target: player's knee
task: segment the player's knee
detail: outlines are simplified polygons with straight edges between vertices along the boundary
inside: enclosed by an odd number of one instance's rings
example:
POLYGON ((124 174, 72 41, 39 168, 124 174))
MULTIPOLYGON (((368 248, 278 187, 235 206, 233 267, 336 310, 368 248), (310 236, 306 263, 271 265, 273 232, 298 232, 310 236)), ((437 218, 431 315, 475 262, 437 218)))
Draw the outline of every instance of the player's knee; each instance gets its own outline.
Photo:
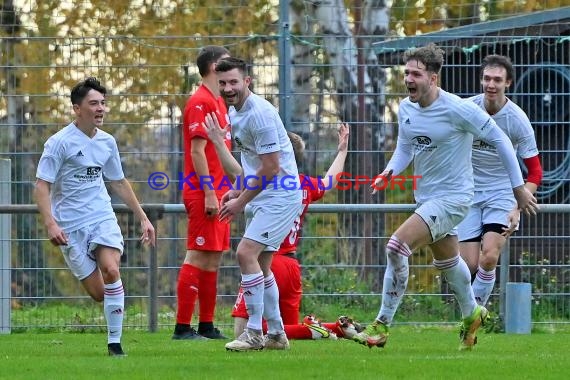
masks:
POLYGON ((396 235, 392 235, 388 241, 386 247, 386 253, 389 258, 400 256, 407 257, 411 256, 412 252, 408 245, 404 241, 400 240, 396 235))
POLYGON ((500 254, 499 250, 495 248, 490 248, 492 249, 483 249, 482 253, 479 259, 479 266, 484 269, 486 270, 490 270, 494 269, 497 265, 500 254))
POLYGON ((112 265, 108 265, 110 266, 103 266, 100 268, 103 279, 105 283, 110 284, 108 283, 113 283, 120 279, 120 272, 118 266, 112 265))

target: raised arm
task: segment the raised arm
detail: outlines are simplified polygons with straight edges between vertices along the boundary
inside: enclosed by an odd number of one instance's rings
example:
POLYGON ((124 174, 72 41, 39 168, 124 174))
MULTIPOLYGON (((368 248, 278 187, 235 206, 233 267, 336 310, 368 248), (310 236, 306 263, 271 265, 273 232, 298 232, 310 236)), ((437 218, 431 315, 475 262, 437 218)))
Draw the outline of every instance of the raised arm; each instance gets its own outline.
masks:
POLYGON ((208 136, 214 145, 219 158, 225 173, 227 175, 231 182, 235 182, 236 178, 242 174, 242 167, 232 155, 225 145, 224 140, 225 137, 228 132, 228 128, 221 128, 218 121, 217 117, 214 113, 210 113, 205 116, 204 128, 206 129, 208 136))
POLYGON ((338 138, 339 142, 338 147, 338 153, 327 172, 323 181, 324 187, 327 191, 335 187, 338 183, 338 176, 343 170, 347 155, 350 129, 348 124, 342 123, 339 128, 338 133, 338 138))

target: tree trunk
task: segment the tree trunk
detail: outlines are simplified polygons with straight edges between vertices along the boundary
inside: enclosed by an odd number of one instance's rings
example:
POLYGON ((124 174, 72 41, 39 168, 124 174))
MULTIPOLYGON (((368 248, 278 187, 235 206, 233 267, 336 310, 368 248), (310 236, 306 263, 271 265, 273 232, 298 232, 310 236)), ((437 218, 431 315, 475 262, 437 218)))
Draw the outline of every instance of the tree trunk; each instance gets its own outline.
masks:
MULTIPOLYGON (((315 4, 315 16, 324 36, 324 42, 335 80, 336 98, 341 119, 352 126, 350 153, 348 157, 346 170, 354 177, 361 176, 375 177, 384 166, 384 156, 380 152, 384 141, 383 126, 383 115, 384 107, 383 86, 385 79, 383 71, 378 68, 376 58, 370 55, 372 50, 365 48, 370 42, 362 43, 369 38, 355 38, 349 28, 347 11, 342 0, 328 0, 315 4), (378 76, 372 81, 370 73, 378 76)), ((373 281, 373 286, 378 289, 380 277, 377 270, 369 269, 384 262, 383 242, 377 238, 384 235, 384 218, 377 215, 365 214, 347 214, 342 216, 339 235, 351 237, 346 246, 340 253, 340 261, 362 264, 361 276, 373 281)), ((382 193, 372 199, 368 184, 359 185, 355 183, 351 189, 339 195, 342 203, 366 203, 383 202, 382 193)), ((387 12, 386 6, 374 1, 367 4, 370 10, 376 15, 387 12)), ((362 7, 355 3, 355 24, 360 25, 361 15, 359 11, 362 7)), ((370 23, 378 32, 387 30, 387 26, 382 27, 371 20, 370 23)))
MULTIPOLYGON (((305 163, 300 163, 299 171, 304 172, 306 167, 315 167, 317 140, 311 131, 310 114, 310 107, 313 102, 312 95, 313 91, 311 81, 313 70, 314 61, 313 56, 313 48, 307 43, 298 43, 294 40, 291 46, 292 82, 291 87, 292 125, 285 127, 290 131, 300 135, 306 143, 306 152, 305 163)), ((294 27, 292 31, 294 35, 308 35, 312 33, 314 26, 311 18, 306 17, 305 7, 303 3, 293 1, 290 7, 290 24, 294 27)))

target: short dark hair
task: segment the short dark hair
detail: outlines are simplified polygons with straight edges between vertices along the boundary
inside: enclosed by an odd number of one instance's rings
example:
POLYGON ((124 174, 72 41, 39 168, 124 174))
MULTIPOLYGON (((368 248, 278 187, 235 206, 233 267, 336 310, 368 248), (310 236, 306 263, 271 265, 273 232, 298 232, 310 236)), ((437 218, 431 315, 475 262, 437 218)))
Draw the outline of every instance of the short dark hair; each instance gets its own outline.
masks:
POLYGON ((434 73, 439 74, 440 71, 443 65, 443 61, 444 51, 436 45, 431 43, 423 47, 413 49, 405 52, 403 57, 405 63, 410 62, 408 61, 416 60, 422 63, 426 66, 426 70, 434 73))
POLYGON ((216 72, 226 72, 234 69, 238 69, 243 75, 248 75, 248 67, 247 63, 243 60, 239 58, 231 57, 227 57, 219 60, 216 66, 216 72))
POLYGON ((217 62, 222 56, 226 55, 230 55, 229 51, 225 47, 214 45, 208 45, 201 48, 199 52, 196 60, 196 64, 199 70, 199 74, 203 77, 210 73, 209 69, 211 64, 217 62))
POLYGON ((288 131, 287 134, 292 145, 296 162, 299 166, 303 161, 305 149, 305 143, 301 136, 295 133, 288 131))
POLYGON ((509 57, 493 54, 494 55, 489 55, 485 57, 482 61, 480 68, 481 73, 480 74, 482 78, 483 72, 485 68, 490 67, 501 67, 505 68, 506 72, 506 79, 512 81, 514 78, 514 72, 513 65, 509 57))
POLYGON ((90 77, 78 83, 72 88, 70 96, 73 105, 80 104, 90 90, 95 90, 99 92, 105 96, 107 92, 106 88, 100 84, 99 80, 94 77, 90 77))

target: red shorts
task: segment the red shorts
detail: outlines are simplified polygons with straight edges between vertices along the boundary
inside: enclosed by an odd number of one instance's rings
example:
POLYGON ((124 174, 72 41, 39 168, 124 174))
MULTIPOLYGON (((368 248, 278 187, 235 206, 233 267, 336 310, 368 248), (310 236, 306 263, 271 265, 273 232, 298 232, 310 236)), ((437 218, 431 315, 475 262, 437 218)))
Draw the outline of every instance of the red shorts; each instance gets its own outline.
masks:
MULTIPOLYGON (((291 257, 279 254, 274 254, 272 262, 271 269, 275 277, 279 292, 279 306, 284 325, 294 325, 299 323, 299 313, 302 295, 302 290, 301 269, 299 263, 296 258, 291 257)), ((245 300, 243 296, 243 291, 240 287, 237 299, 232 311, 232 317, 249 318, 246 308, 245 300)))
POLYGON ((184 203, 187 213, 188 218, 187 245, 187 250, 210 251, 221 252, 229 250, 230 246, 230 224, 226 222, 220 222, 217 216, 209 217, 205 214, 205 200, 203 197, 194 199, 184 199, 184 203))

